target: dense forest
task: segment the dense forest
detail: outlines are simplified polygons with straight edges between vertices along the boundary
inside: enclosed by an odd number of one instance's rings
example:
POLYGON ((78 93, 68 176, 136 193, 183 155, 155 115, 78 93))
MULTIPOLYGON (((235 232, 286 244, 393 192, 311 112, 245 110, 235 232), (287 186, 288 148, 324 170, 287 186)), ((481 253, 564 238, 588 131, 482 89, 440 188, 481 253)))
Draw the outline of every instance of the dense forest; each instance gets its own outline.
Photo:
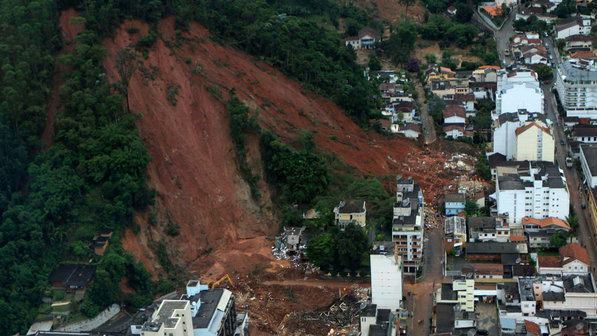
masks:
MULTIPOLYGON (((2 2, 0 9, 0 56, 2 60, 0 75, 0 265, 0 327, 10 334, 25 330, 38 313, 42 297, 48 288, 47 275, 61 261, 84 261, 93 257, 88 244, 98 231, 107 229, 115 231, 114 242, 103 257, 96 262, 97 269, 95 279, 81 307, 82 312, 90 316, 112 302, 125 302, 134 307, 146 304, 155 293, 169 287, 168 283, 152 283, 148 274, 118 243, 123 227, 134 227, 132 218, 135 211, 145 209, 153 203, 154 192, 146 186, 146 167, 150 158, 136 130, 133 116, 126 110, 122 95, 107 82, 101 63, 105 55, 100 39, 110 35, 117 24, 125 18, 139 18, 153 24, 166 15, 176 15, 177 29, 184 30, 191 20, 198 20, 208 27, 222 42, 231 44, 263 59, 304 84, 307 88, 331 98, 338 103, 358 122, 366 122, 375 107, 374 88, 364 77, 352 51, 344 47, 337 29, 341 16, 362 24, 369 19, 355 8, 338 5, 335 1, 272 1, 206 0, 193 2, 177 1, 57 1, 46 0, 24 1, 9 0, 2 2), (42 150, 40 136, 45 124, 46 108, 56 62, 66 63, 70 70, 61 91, 62 109, 56 117, 53 144, 48 150, 42 150), (57 22, 60 11, 71 7, 80 11, 86 30, 77 38, 75 51, 63 57, 57 56, 62 44, 57 22), (123 295, 117 283, 125 275, 134 295, 123 295)), ((271 159, 269 169, 283 191, 303 182, 295 175, 302 173, 300 162, 313 159, 307 151, 299 151, 280 143, 273 135, 265 140, 271 159)), ((320 193, 321 184, 295 195, 300 201, 309 200, 320 193)), ((318 160, 310 176, 316 176, 323 166, 318 160)), ((152 35, 142 40, 145 45, 152 45, 152 35)))

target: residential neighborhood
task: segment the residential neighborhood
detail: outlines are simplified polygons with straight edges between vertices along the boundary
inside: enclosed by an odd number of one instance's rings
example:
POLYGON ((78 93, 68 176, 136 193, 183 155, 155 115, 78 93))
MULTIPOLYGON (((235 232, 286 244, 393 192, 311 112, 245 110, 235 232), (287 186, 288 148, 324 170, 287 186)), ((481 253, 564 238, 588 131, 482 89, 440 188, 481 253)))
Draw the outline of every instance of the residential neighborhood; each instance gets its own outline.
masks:
POLYGON ((597 3, 590 0, 400 1, 231 1, 108 3, 99 1, 6 5, 0 81, 0 155, 11 160, 0 160, 0 231, 2 335, 63 336, 241 336, 256 335, 399 336, 597 336, 597 3), (33 23, 29 17, 44 16, 47 25, 33 23))

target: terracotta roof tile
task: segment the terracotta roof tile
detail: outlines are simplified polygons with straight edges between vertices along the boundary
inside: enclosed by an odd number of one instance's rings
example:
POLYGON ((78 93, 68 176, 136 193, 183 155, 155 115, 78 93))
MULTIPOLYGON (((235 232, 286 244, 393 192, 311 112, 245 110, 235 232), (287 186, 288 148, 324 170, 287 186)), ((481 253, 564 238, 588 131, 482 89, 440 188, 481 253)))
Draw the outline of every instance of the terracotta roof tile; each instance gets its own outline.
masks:
POLYGON ((564 265, 574 260, 578 260, 588 265, 590 264, 590 259, 587 250, 577 243, 570 243, 560 248, 559 251, 561 256, 564 257, 564 265))
POLYGON ((555 217, 551 217, 540 219, 529 217, 524 217, 522 220, 522 225, 536 225, 542 228, 549 227, 547 226, 554 225, 566 230, 570 230, 570 228, 569 224, 565 221, 561 219, 555 217))

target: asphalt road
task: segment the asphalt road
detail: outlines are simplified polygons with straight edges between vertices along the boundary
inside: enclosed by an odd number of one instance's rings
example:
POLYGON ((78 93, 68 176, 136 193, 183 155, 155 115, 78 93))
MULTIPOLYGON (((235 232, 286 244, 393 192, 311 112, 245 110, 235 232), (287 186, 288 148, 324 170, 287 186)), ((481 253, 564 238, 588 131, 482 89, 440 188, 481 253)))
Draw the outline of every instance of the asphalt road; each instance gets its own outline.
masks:
POLYGON ((405 295, 406 300, 405 304, 408 310, 414 314, 407 321, 408 336, 426 336, 430 334, 430 320, 432 316, 433 302, 433 293, 437 287, 441 284, 443 276, 442 270, 444 261, 443 232, 443 225, 438 225, 435 227, 425 231, 425 243, 422 278, 414 283, 405 283, 403 291, 405 295))
POLYGON ((417 93, 417 103, 421 117, 423 137, 423 143, 427 145, 432 143, 437 140, 437 136, 435 127, 435 123, 433 119, 429 114, 428 109, 428 105, 425 99, 425 91, 422 85, 417 77, 413 75, 413 79, 417 93))
POLYGON ((554 94, 551 91, 552 83, 542 85, 545 98, 545 107, 549 119, 554 121, 553 129, 556 148, 556 159, 558 164, 564 171, 569 190, 571 203, 579 221, 579 226, 576 234, 580 243, 588 250, 591 260, 593 275, 596 276, 595 267, 597 260, 597 252, 596 235, 591 224, 591 217, 588 209, 582 209, 582 204, 587 204, 587 197, 582 184, 583 178, 576 168, 566 168, 565 163, 565 159, 568 153, 567 139, 563 131, 563 127, 561 120, 557 114, 557 105, 554 94))
POLYGON ((512 37, 514 33, 514 29, 513 24, 516 13, 516 7, 511 12, 509 17, 503 25, 500 30, 494 32, 494 38, 495 38, 499 56, 501 61, 502 61, 502 65, 508 66, 512 63, 512 59, 504 53, 507 48, 508 50, 510 37, 512 37))

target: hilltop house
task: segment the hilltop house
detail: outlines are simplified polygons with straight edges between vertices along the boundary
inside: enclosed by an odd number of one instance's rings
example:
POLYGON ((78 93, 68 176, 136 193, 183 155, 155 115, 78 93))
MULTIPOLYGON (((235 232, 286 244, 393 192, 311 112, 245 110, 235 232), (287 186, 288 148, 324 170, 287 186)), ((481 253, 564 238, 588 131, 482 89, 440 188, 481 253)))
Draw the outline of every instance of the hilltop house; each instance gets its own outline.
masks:
POLYGON ((361 49, 373 49, 376 43, 381 41, 381 36, 379 32, 372 28, 368 27, 363 27, 359 32, 357 36, 349 37, 345 39, 345 45, 351 47, 356 50, 361 49))
POLYGON ((355 224, 365 228, 366 224, 366 202, 364 201, 348 200, 350 201, 341 201, 338 206, 334 208, 335 220, 336 224, 343 228, 347 225, 351 224, 355 224))

